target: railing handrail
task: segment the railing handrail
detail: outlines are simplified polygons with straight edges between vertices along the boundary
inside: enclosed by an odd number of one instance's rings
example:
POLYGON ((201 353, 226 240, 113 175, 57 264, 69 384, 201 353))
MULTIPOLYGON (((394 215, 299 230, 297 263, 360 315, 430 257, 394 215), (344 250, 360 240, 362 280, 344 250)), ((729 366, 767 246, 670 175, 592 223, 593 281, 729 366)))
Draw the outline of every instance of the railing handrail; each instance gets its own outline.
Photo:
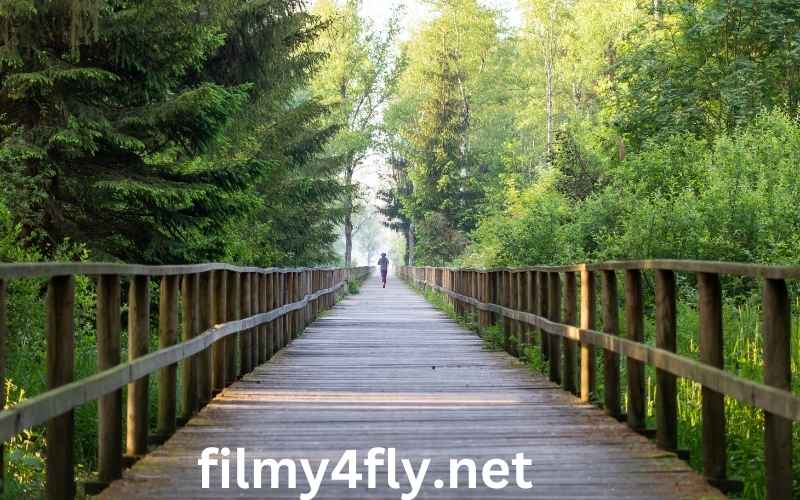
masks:
POLYGON ((150 265, 104 262, 29 262, 27 263, 0 263, 0 279, 35 278, 46 278, 58 276, 67 276, 80 275, 87 276, 110 275, 131 275, 157 277, 192 274, 223 270, 244 273, 256 273, 263 274, 278 273, 282 274, 307 271, 346 269, 328 266, 314 267, 292 267, 280 268, 274 267, 268 268, 241 266, 225 263, 207 263, 184 265, 150 265))
MULTIPOLYGON (((158 439, 166 439, 176 428, 177 367, 181 362, 182 384, 182 415, 187 419, 221 390, 287 345, 323 310, 336 304, 336 293, 350 281, 364 279, 372 267, 263 268, 214 263, 191 265, 153 266, 112 263, 47 263, 0 264, 0 359, 4 359, 7 334, 8 283, 11 279, 48 278, 46 335, 47 349, 46 371, 49 390, 0 412, 0 443, 35 425, 47 423, 47 498, 71 498, 76 494, 72 445, 74 423, 70 412, 81 405, 98 399, 98 477, 92 491, 98 491, 122 474, 122 388, 128 385, 127 426, 127 454, 136 457, 147 453, 149 427, 146 377, 159 373, 158 439), (97 276, 97 339, 98 373, 74 381, 74 279, 74 275, 97 276), (151 326, 149 278, 160 277, 158 321, 159 349, 148 354, 151 326), (121 277, 129 275, 128 360, 121 363, 121 277), (178 310, 182 310, 180 327, 178 323, 178 310)), ((0 362, 0 380, 5 376, 0 362)), ((0 482, 4 472, 0 462, 0 482)), ((4 393, 0 385, 0 401, 4 393)))
POLYGON ((603 401, 606 412, 621 419, 620 357, 627 359, 628 425, 643 432, 646 419, 645 365, 656 367, 656 439, 659 446, 674 452, 677 447, 677 376, 702 385, 703 424, 702 429, 704 475, 711 483, 724 489, 737 483, 726 478, 725 395, 764 411, 766 499, 790 498, 792 486, 792 422, 800 421, 800 398, 791 389, 791 300, 786 280, 800 279, 800 267, 706 261, 658 260, 617 261, 568 265, 485 269, 406 266, 400 269, 401 276, 444 294, 459 314, 475 313, 482 327, 498 322, 502 325, 506 351, 519 355, 516 343, 536 345, 535 333, 541 333, 540 355, 548 364, 549 378, 589 403, 596 388, 594 347, 602 349, 604 380, 603 401), (764 379, 761 383, 724 371, 723 296, 720 275, 744 276, 762 280, 763 292, 764 379), (677 300, 676 271, 697 275, 699 359, 677 353, 677 300), (643 271, 655 271, 656 346, 644 344, 643 271), (625 338, 621 337, 616 271, 624 271, 625 338), (597 308, 595 271, 602 276, 603 331, 596 330, 597 308), (580 275, 580 308, 576 297, 580 275), (579 370, 580 391, 575 381, 579 370), (579 369, 576 349, 580 346, 579 369), (562 288, 562 274, 567 284, 562 288))
POLYGON ((152 374, 165 367, 185 360, 206 349, 216 342, 230 335, 251 329, 274 320, 290 312, 301 309, 317 298, 337 291, 345 285, 346 281, 340 281, 335 286, 307 295, 300 301, 291 303, 265 313, 217 325, 188 340, 183 341, 170 347, 161 349, 112 368, 52 390, 47 391, 0 412, 0 442, 5 441, 31 427, 44 423, 53 418, 86 403, 96 400, 121 388, 130 383, 152 374))
POLYGON ((736 262, 670 259, 649 259, 639 260, 609 261, 563 265, 548 265, 482 268, 478 267, 415 266, 410 266, 418 268, 440 269, 485 272, 511 271, 564 272, 598 271, 611 270, 666 270, 678 272, 725 274, 746 277, 770 279, 787 279, 796 280, 800 279, 800 266, 764 264, 756 264, 736 262))
POLYGON ((425 285, 454 299, 471 305, 482 311, 488 311, 544 330, 550 334, 602 348, 634 359, 710 388, 740 401, 789 419, 800 421, 800 398, 790 391, 773 387, 747 379, 678 354, 596 330, 579 328, 575 326, 549 320, 541 316, 489 303, 483 303, 477 300, 423 280, 425 285))

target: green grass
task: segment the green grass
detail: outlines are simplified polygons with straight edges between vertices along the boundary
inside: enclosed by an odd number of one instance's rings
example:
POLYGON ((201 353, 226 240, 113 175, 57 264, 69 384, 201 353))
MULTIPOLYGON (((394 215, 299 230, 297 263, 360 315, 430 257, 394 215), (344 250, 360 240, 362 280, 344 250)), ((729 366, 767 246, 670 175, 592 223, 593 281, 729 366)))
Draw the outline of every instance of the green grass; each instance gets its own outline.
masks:
MULTIPOLYGON (((739 497, 750 500, 764 499, 764 423, 762 411, 726 397, 726 420, 728 463, 728 478, 742 480, 744 488, 739 497)), ((759 382, 763 381, 763 342, 759 296, 754 296, 747 299, 727 300, 724 306, 724 352, 726 369, 740 376, 759 382)), ((678 381, 679 448, 689 450, 689 463, 697 472, 702 472, 702 421, 701 390, 698 384, 682 379, 678 381)), ((500 324, 485 328, 479 327, 474 317, 460 317, 443 294, 429 290, 417 288, 428 301, 467 328, 479 333, 489 349, 504 350, 504 334, 500 324)), ((697 336, 699 317, 695 304, 687 300, 678 304, 678 341, 677 352, 694 360, 698 357, 697 336)), ((792 391, 800 394, 800 301, 796 301, 793 308, 791 348, 792 391)), ((655 428, 655 368, 648 366, 646 372, 648 427, 655 428)), ((794 424, 793 431, 794 498, 800 498, 800 425, 794 424)), ((534 346, 521 346, 517 343, 518 348, 522 348, 522 359, 535 371, 547 374, 548 364, 541 359, 539 348, 534 346)), ((596 400, 602 402, 604 389, 602 355, 598 352, 596 359, 597 389, 596 400)), ((654 345, 655 331, 652 308, 646 319, 645 344, 654 345)), ((621 359, 621 395, 627 392, 625 363, 621 359)), ((626 397, 622 397, 623 411, 627 411, 626 397)))

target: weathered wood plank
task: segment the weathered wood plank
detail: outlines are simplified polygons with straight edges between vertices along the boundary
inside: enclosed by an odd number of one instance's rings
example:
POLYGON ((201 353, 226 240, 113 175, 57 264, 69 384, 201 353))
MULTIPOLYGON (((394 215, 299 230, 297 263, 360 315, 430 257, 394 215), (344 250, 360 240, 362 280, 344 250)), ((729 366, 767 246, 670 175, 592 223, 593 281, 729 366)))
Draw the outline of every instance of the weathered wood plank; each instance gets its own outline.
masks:
MULTIPOLYGON (((46 300, 47 308, 47 341, 46 362, 47 368, 46 377, 48 389, 53 389, 72 382, 74 375, 74 310, 75 292, 74 279, 70 277, 52 277, 49 283, 46 300)), ((73 453, 74 443, 74 413, 70 410, 48 422, 46 433, 47 444, 46 457, 46 497, 50 499, 73 498, 75 494, 74 463, 73 453)))
MULTIPOLYGON (((420 498, 478 499, 497 498, 718 498, 722 496, 672 454, 664 453, 642 437, 538 375, 532 374, 506 353, 485 351, 479 338, 441 314, 397 280, 384 290, 371 279, 357 296, 350 297, 308 328, 307 333, 269 361, 225 390, 161 448, 141 461, 105 492, 101 498, 218 498, 237 497, 294 499, 308 488, 301 470, 297 489, 236 490, 235 475, 231 477, 232 490, 219 489, 219 469, 212 473, 212 489, 201 490, 198 457, 205 446, 245 447, 249 457, 309 459, 314 467, 323 459, 337 460, 344 450, 357 449, 362 457, 371 446, 396 447, 399 456, 417 464, 424 457, 432 460, 420 498), (530 491, 511 486, 503 490, 434 488, 435 478, 449 479, 447 468, 450 457, 473 458, 480 464, 494 457, 510 460, 519 451, 534 461, 528 477, 535 485, 530 491)), ((379 467, 376 490, 350 489, 326 479, 317 498, 395 499, 408 490, 399 461, 394 470, 403 486, 401 491, 386 489, 387 469, 379 467)), ((247 471, 244 479, 252 480, 252 470, 247 471)))

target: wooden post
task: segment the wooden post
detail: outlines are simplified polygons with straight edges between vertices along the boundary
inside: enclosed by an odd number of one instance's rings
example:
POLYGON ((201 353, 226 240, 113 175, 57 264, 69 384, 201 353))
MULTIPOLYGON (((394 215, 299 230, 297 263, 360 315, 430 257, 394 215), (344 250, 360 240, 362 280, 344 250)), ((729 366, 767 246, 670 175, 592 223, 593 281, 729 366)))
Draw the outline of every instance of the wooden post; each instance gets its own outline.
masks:
MULTIPOLYGON (((528 271, 528 289, 529 287, 528 297, 527 312, 538 315, 538 305, 539 301, 538 297, 538 273, 535 271, 528 271)), ((536 347, 536 338, 537 328, 531 326, 530 329, 528 342, 529 341, 529 346, 536 347)), ((534 351, 532 349, 531 356, 534 356, 534 351)))
MULTIPOLYGON (((181 295, 182 317, 182 340, 186 341, 195 337, 196 327, 199 321, 197 317, 198 307, 197 301, 198 295, 198 283, 197 274, 189 274, 182 277, 181 295)), ((181 366, 181 376, 182 380, 181 391, 181 420, 185 422, 192 417, 198 408, 197 386, 198 382, 198 355, 185 359, 181 366)))
MULTIPOLYGON (((47 377, 47 389, 52 390, 72 382, 74 377, 74 279, 70 276, 57 276, 50 279, 47 294, 47 351, 46 355, 47 377)), ((74 430, 73 411, 69 411, 48 421, 46 435, 47 442, 46 461, 46 495, 48 499, 74 498, 76 492, 74 474, 73 451, 74 442, 73 438, 74 430)))
MULTIPOLYGON (((515 271, 509 271, 507 275, 508 276, 507 297, 508 303, 507 307, 513 310, 518 309, 517 304, 518 299, 517 290, 517 281, 518 273, 515 271)), ((511 353, 516 356, 520 356, 520 336, 519 321, 510 318, 509 323, 509 329, 511 344, 511 353)))
MULTIPOLYGON (((636 342, 644 342, 644 314, 642 294, 642 276, 640 270, 626 270, 625 275, 625 304, 626 334, 629 339, 636 342)), ((628 403, 627 422, 630 427, 637 431, 644 431, 646 424, 645 366, 642 362, 626 357, 628 385, 628 403)))
MULTIPOLYGON (((500 295, 500 282, 499 272, 495 271, 490 271, 490 298, 491 303, 499 305, 501 300, 500 295)), ((501 316, 495 312, 491 312, 491 321, 492 325, 498 325, 501 321, 501 316)))
MULTIPOLYGON (((516 311, 520 310, 520 301, 522 297, 519 292, 520 276, 520 271, 512 271, 509 275, 510 278, 509 283, 511 286, 511 296, 510 307, 516 311)), ((522 356, 523 350, 522 321, 514 320, 511 324, 511 329, 514 339, 514 355, 518 357, 522 356)))
MULTIPOLYGON (((484 303, 492 303, 491 292, 491 272, 481 272, 481 284, 482 282, 481 290, 482 296, 481 301, 484 303)), ((481 311, 481 321, 483 327, 490 327, 492 324, 492 313, 489 311, 481 311)))
MULTIPOLYGON (((764 284, 763 299, 764 369, 764 384, 791 392, 791 310, 786 284, 783 280, 766 279, 764 284)), ((792 467, 792 421, 764 411, 765 427, 765 466, 766 500, 788 499, 792 497, 793 472, 792 467)))
MULTIPOLYGON (((277 272, 273 275, 273 308, 276 309, 282 307, 282 291, 281 286, 283 278, 281 273, 277 272)), ((274 338, 273 343, 274 349, 274 353, 283 348, 283 336, 282 319, 279 318, 273 321, 273 326, 274 338)))
MULTIPOLYGON (((214 288, 213 298, 214 320, 214 324, 224 324, 227 320, 227 272, 224 270, 218 270, 214 272, 213 284, 214 288)), ((216 342, 213 346, 212 353, 213 374, 212 377, 212 386, 215 393, 221 392, 225 387, 226 357, 226 344, 225 339, 216 342)))
MULTIPOLYGON (((147 354, 148 350, 149 328, 149 278, 145 276, 135 276, 131 278, 129 290, 128 352, 129 361, 133 361, 138 358, 147 354)), ((147 453, 148 437, 148 375, 128 385, 127 402, 127 435, 126 446, 127 454, 133 459, 143 456, 147 453)))
MULTIPOLYGON (((259 365, 260 339, 260 327, 256 327, 251 329, 249 333, 250 339, 250 371, 253 371, 259 365)), ((251 282, 250 287, 251 299, 250 316, 256 316, 259 312, 259 273, 250 273, 251 282)))
MULTIPOLYGON (((7 300, 7 285, 5 280, 0 279, 0 381, 4 381, 6 373, 6 348, 8 337, 7 300)), ((4 461, 5 448, 5 444, 0 444, 0 495, 4 494, 5 486, 5 459, 4 461)), ((5 383, 0 383, 0 402, 5 403, 6 398, 5 387, 5 383)))
MULTIPOLYGON (((619 355, 613 352, 604 349, 604 400, 606 412, 617 419, 621 413, 620 405, 619 368, 619 355)), ((603 291, 604 332, 613 335, 618 335, 618 302, 616 273, 612 270, 603 270, 603 291)))
MULTIPOLYGON (((178 340, 178 276, 173 275, 161 277, 159 296, 159 348, 163 349, 175 345, 178 340)), ((177 377, 177 365, 173 364, 160 370, 158 376, 158 397, 157 428, 156 432, 161 438, 165 439, 173 434, 176 429, 176 418, 177 404, 176 399, 177 377)))
MULTIPOLYGON (((528 274, 525 270, 518 273, 517 288, 517 309, 522 312, 527 312, 528 306, 528 274)), ((525 322, 518 322, 519 327, 520 347, 520 356, 524 356, 526 349, 530 343, 529 337, 530 335, 530 327, 525 322)))
MULTIPOLYGON (((96 296, 97 362, 97 371, 102 372, 115 367, 121 363, 121 348, 120 344, 121 334, 121 289, 119 275, 103 275, 98 278, 96 296)), ((106 485, 122 476, 122 390, 120 389, 98 399, 98 481, 106 485)))
MULTIPOLYGON (((240 378, 252 370, 251 363, 252 338, 250 330, 238 332, 240 361, 238 374, 240 378)), ((243 273, 240 282, 240 319, 245 319, 249 317, 251 312, 251 302, 252 298, 251 291, 251 273, 243 273)))
MULTIPOLYGON (((724 367, 722 316, 722 297, 719 276, 711 273, 698 273, 698 279, 700 342, 699 340, 700 361, 720 369, 724 367)), ((724 395, 702 386, 702 408, 703 422, 702 427, 704 476, 712 481, 724 480, 726 476, 726 441, 724 395)))
MULTIPOLYGON (((296 272, 294 275, 294 294, 291 302, 299 302, 302 297, 302 272, 296 272)), ((299 338, 302 330, 302 308, 293 312, 293 323, 294 327, 293 332, 293 338, 299 338)), ((348 270, 348 281, 352 278, 351 274, 348 270)))
MULTIPOLYGON (((580 327, 585 330, 594 330, 596 327, 596 309, 595 276, 594 272, 583 269, 581 272, 581 308, 580 327)), ((594 346, 585 343, 581 343, 580 350, 580 368, 581 372, 580 381, 580 397, 583 402, 590 402, 596 393, 596 377, 595 354, 594 346)))
MULTIPOLYGON (((275 273, 271 273, 264 276, 265 287, 264 296, 264 312, 268 312, 274 309, 274 279, 275 273)), ((265 361, 271 359, 275 351, 274 341, 275 337, 274 326, 274 320, 265 326, 265 336, 266 356, 265 361)))
MULTIPOLYGON (((577 361, 576 357, 577 343, 571 339, 563 338, 564 357, 563 384, 565 389, 577 395, 576 372, 576 368, 577 361)), ((577 326, 577 286, 575 272, 565 272, 565 312, 564 323, 573 326, 577 326)))
MULTIPOLYGON (((551 272, 548 277, 548 302, 549 308, 548 317, 552 322, 561 323, 561 295, 562 291, 560 274, 556 272, 551 272)), ((561 338, 556 335, 549 335, 550 339, 549 358, 549 376, 551 381, 558 384, 561 384, 561 338)))
MULTIPOLYGON (((548 299, 549 301, 548 273, 540 271, 537 274, 538 295, 539 301, 538 306, 537 315, 542 317, 547 318, 549 314, 548 299)), ((550 352, 550 335, 542 329, 540 329, 540 353, 541 359, 544 363, 549 360, 550 352)))
MULTIPOLYGON (((198 324, 195 335, 196 336, 213 327, 214 323, 213 317, 215 312, 212 309, 213 300, 212 295, 213 289, 212 272, 206 272, 199 275, 198 298, 198 324)), ((204 407, 211 399, 211 353, 209 348, 200 352, 198 356, 198 404, 200 408, 204 407)))
MULTIPOLYGON (((291 304, 294 300, 294 273, 286 273, 286 288, 284 291, 284 304, 291 304)), ((289 312, 285 317, 286 319, 286 346, 294 339, 294 313, 289 312)))
MULTIPOLYGON (((233 271, 227 273, 227 321, 235 321, 239 319, 240 311, 240 289, 241 273, 233 271)), ((230 335, 225 339, 226 371, 226 386, 234 382, 238 373, 237 366, 237 335, 230 335)))
MULTIPOLYGON (((268 312, 267 299, 268 296, 267 291, 268 282, 267 275, 259 273, 257 276, 258 278, 258 313, 261 314, 268 312)), ((268 332, 267 324, 262 324, 259 328, 259 348, 258 363, 259 365, 264 363, 269 359, 268 332)))
MULTIPOLYGON (((676 285, 674 272, 667 270, 657 270, 655 274, 656 314, 656 347, 672 352, 676 352, 677 346, 676 295, 676 285)), ((677 451, 677 383, 676 376, 661 369, 656 369, 656 442, 660 448, 671 451, 677 451)))
MULTIPOLYGON (((288 282, 288 277, 286 273, 279 273, 277 283, 277 305, 282 308, 286 303, 286 290, 288 282)), ((279 332, 279 339, 278 348, 279 350, 285 347, 288 343, 287 320, 287 316, 285 315, 277 319, 277 325, 279 332)))
MULTIPOLYGON (((504 327, 506 343, 506 352, 513 355, 516 355, 516 339, 515 322, 509 317, 504 317, 504 327)), ((514 273, 506 269, 503 274, 503 290, 504 294, 503 299, 503 305, 508 308, 513 309, 513 288, 514 273)))

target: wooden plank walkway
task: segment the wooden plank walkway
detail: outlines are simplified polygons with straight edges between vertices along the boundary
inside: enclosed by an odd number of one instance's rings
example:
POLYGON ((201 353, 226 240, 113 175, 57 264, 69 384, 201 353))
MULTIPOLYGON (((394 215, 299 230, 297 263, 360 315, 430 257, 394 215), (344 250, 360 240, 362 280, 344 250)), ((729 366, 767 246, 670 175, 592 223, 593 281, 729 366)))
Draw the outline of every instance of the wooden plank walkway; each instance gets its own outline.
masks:
MULTIPOLYGON (((269 362, 224 391, 164 445, 150 453, 103 493, 102 498, 214 498, 245 497, 294 499, 307 490, 307 482, 298 462, 298 489, 267 489, 268 472, 264 490, 236 489, 235 457, 231 456, 231 490, 220 489, 220 468, 212 469, 212 489, 201 490, 201 473, 196 461, 205 447, 247 448, 248 458, 310 459, 314 468, 321 458, 333 461, 317 498, 334 499, 360 498, 397 499, 408 490, 400 458, 410 458, 417 469, 422 458, 433 459, 419 498, 479 499, 488 498, 722 498, 684 463, 591 406, 582 404, 543 377, 530 373, 506 353, 485 351, 479 338, 447 318, 397 279, 382 290, 373 277, 364 286, 361 294, 348 298, 309 328, 303 336, 269 362), (397 477, 403 485, 400 490, 387 489, 385 467, 379 467, 375 491, 366 488, 366 467, 358 465, 365 478, 351 491, 343 481, 330 481, 330 470, 346 449, 358 449, 361 462, 369 449, 376 446, 397 448, 397 477), (517 488, 511 469, 511 485, 500 491, 482 487, 480 468, 490 457, 510 460, 521 451, 534 462, 525 475, 534 485, 530 491, 517 488), (435 488, 436 478, 449 482, 449 458, 473 458, 478 464, 478 490, 435 488)), ((247 477, 251 481, 252 465, 248 460, 247 477)))

